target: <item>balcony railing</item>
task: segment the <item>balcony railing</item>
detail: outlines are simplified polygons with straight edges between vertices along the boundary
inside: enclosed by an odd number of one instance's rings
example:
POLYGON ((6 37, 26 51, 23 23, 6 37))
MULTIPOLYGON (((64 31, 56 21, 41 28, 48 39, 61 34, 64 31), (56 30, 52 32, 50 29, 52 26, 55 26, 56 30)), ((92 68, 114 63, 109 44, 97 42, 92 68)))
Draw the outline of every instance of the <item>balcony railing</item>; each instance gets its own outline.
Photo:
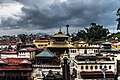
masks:
POLYGON ((43 65, 38 65, 36 64, 31 66, 36 67, 61 67, 61 65, 45 65, 47 64, 43 65))

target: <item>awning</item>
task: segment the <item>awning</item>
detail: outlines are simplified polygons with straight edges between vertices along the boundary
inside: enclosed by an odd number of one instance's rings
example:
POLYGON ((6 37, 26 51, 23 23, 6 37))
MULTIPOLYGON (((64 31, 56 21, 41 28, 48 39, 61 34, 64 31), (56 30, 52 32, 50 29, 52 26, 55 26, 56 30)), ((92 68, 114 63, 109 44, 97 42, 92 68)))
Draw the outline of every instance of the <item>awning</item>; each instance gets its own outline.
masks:
MULTIPOLYGON (((103 73, 100 71, 82 71, 84 72, 80 72, 81 78, 86 79, 92 79, 95 78, 93 79, 98 78, 103 78, 103 73)), ((105 72, 105 77, 108 78, 114 78, 115 76, 113 72, 112 71, 109 71, 105 72)))

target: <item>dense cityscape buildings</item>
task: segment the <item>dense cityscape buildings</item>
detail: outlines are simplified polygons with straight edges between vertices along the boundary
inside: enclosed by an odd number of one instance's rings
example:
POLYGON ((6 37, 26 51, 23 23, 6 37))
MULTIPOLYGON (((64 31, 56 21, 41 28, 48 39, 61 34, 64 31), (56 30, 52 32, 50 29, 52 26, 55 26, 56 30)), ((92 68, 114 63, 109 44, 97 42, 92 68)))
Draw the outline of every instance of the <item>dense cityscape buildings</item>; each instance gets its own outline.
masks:
POLYGON ((53 80, 93 80, 91 79, 98 80, 115 80, 119 77, 120 73, 119 67, 120 59, 120 55, 119 48, 120 50, 119 40, 116 38, 112 38, 109 40, 100 42, 96 42, 76 41, 71 41, 70 37, 62 32, 61 27, 58 32, 51 36, 45 36, 47 35, 41 36, 37 36, 35 39, 27 38, 24 40, 20 40, 24 38, 22 38, 6 36, 7 37, 1 37, 0 50, 0 71, 0 78, 3 80, 53 80))
POLYGON ((119 4, 120 0, 116 0, 117 2, 113 0, 106 1, 102 0, 97 2, 95 0, 91 0, 87 2, 84 0, 73 0, 75 1, 69 0, 33 0, 35 1, 29 0, 1 0, 0 3, 0 36, 0 80, 120 80, 120 31, 119 33, 120 27, 120 8, 116 11, 115 9, 113 12, 114 7, 119 4), (106 26, 112 27, 115 26, 111 22, 112 18, 111 14, 117 13, 116 18, 117 25, 116 32, 112 31, 112 32, 107 29, 106 26), (12 29, 21 30, 21 33, 15 32, 15 35, 5 35, 4 32, 9 34, 11 30, 15 31, 12 29), (2 6, 6 10, 7 10, 9 14, 7 14, 2 10, 2 6), (20 8, 20 13, 18 9, 18 11, 14 12, 16 7, 16 9, 20 8), (54 34, 49 34, 49 31, 54 34), (113 4, 114 1, 117 4, 113 4), (15 9, 11 9, 12 6, 15 9), (97 20, 101 18, 103 20, 97 20), (46 33, 42 33, 42 29, 44 32, 46 33), (10 5, 8 9, 6 8, 10 5), (3 11, 5 14, 3 16, 3 11), (30 32, 35 32, 34 34, 30 32), (23 31, 29 32, 27 33, 23 31), (12 5, 17 4, 14 6, 12 5), (2 17, 1 16, 2 13, 2 17))

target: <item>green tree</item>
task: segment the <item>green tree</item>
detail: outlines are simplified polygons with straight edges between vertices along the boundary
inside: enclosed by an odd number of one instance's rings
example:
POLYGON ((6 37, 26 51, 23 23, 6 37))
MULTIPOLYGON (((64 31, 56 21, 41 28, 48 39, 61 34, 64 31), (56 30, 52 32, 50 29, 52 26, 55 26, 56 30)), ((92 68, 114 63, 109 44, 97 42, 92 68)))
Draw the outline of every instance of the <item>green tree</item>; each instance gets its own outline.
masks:
POLYGON ((96 23, 91 23, 89 28, 84 29, 86 30, 86 35, 87 33, 88 40, 94 41, 98 41, 99 40, 103 37, 105 37, 109 34, 109 30, 100 25, 96 25, 96 23))
POLYGON ((24 45, 26 42, 26 35, 24 34, 19 34, 18 36, 21 40, 23 43, 24 45))
POLYGON ((120 7, 117 11, 117 14, 115 14, 119 17, 115 20, 118 21, 117 28, 117 30, 120 30, 120 7))
POLYGON ((84 30, 80 30, 77 34, 77 38, 78 36, 80 40, 85 40, 86 38, 86 32, 84 30), (83 37, 83 35, 84 35, 84 36, 83 37))
POLYGON ((89 42, 92 41, 97 41, 101 39, 102 37, 106 37, 109 33, 109 30, 100 25, 98 25, 95 23, 91 23, 89 28, 84 28, 84 30, 80 30, 77 34, 76 36, 73 36, 80 40, 85 40, 89 42))

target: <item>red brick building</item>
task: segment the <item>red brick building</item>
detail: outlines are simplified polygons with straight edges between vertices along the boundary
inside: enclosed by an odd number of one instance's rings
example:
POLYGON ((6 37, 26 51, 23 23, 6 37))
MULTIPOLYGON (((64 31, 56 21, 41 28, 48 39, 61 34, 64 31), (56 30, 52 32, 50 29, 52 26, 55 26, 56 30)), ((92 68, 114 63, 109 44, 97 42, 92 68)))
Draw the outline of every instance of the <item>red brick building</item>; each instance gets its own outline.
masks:
POLYGON ((32 68, 30 68, 31 64, 32 63, 27 60, 28 59, 19 58, 5 58, 7 59, 0 60, 0 77, 1 79, 0 80, 31 80, 31 74, 32 68))

